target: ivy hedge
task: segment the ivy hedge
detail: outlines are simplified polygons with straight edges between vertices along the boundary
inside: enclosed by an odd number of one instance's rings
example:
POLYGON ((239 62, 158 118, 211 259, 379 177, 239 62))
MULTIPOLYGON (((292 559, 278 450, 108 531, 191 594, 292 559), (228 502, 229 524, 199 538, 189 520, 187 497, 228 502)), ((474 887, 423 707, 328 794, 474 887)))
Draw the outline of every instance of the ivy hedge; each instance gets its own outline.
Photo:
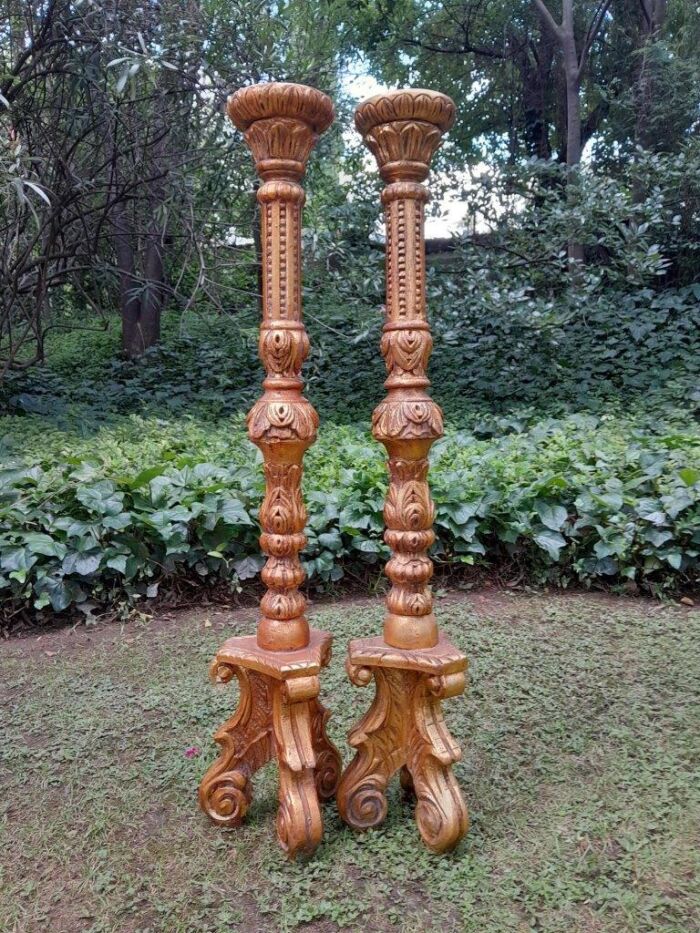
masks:
MULTIPOLYGON (((435 502, 437 541, 433 553, 438 564, 492 565, 506 561, 530 581, 557 583, 628 580, 655 591, 697 581, 700 535, 700 438, 691 434, 651 435, 615 420, 610 425, 592 415, 540 421, 527 430, 482 440, 465 431, 451 432, 434 450, 431 476, 435 502)), ((175 456, 133 473, 107 475, 99 462, 27 465, 6 463, 0 474, 0 507, 4 530, 0 535, 0 580, 5 615, 24 606, 59 611, 78 606, 88 614, 101 605, 156 596, 160 584, 180 575, 237 585, 259 573, 257 511, 263 491, 257 452, 244 438, 240 422, 219 452, 230 466, 175 456)), ((387 556, 381 535, 386 476, 382 452, 361 429, 348 426, 324 430, 308 461, 305 494, 309 509, 308 538, 303 560, 312 581, 329 585, 348 573, 364 575, 387 556)))
MULTIPOLYGON (((435 344, 431 376, 447 417, 447 436, 433 448, 431 482, 437 509, 434 560, 455 575, 497 568, 509 579, 532 584, 626 586, 656 593, 697 586, 700 576, 700 433, 696 416, 700 392, 700 287, 619 294, 589 294, 579 307, 574 290, 547 301, 515 286, 472 287, 472 276, 455 291, 455 276, 431 276, 430 285, 435 344)), ((154 597, 178 579, 238 587, 260 572, 257 513, 263 492, 259 453, 247 440, 242 416, 259 392, 260 370, 256 357, 257 311, 253 308, 232 318, 189 320, 189 335, 167 332, 164 348, 137 365, 116 359, 116 331, 55 334, 47 366, 5 379, 0 395, 0 617, 80 609, 87 614, 154 597)), ((312 585, 329 588, 345 577, 364 581, 379 571, 387 552, 381 536, 386 477, 384 451, 367 434, 371 411, 381 393, 382 368, 377 349, 381 317, 371 295, 350 309, 356 317, 354 332, 348 328, 348 308, 308 306, 313 352, 306 369, 309 396, 322 414, 322 432, 306 458, 305 496, 309 508, 308 545, 303 557, 312 585)))

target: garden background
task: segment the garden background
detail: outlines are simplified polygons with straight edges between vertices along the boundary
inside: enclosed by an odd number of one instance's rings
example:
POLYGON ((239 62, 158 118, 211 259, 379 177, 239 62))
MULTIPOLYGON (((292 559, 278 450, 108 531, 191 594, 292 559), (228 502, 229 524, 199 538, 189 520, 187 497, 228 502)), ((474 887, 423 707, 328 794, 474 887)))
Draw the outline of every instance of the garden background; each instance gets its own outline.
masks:
POLYGON ((5 0, 0 18, 0 781, 0 929, 20 933, 362 929, 480 933, 673 933, 700 928, 700 669, 697 652, 700 527, 700 16, 692 0, 192 0, 156 3, 139 0, 5 0), (260 257, 253 160, 223 113, 227 95, 240 86, 273 79, 309 83, 332 95, 338 116, 309 159, 304 227, 304 310, 312 348, 303 375, 322 428, 304 463, 309 542, 303 554, 313 623, 333 633, 337 651, 321 682, 331 735, 348 761, 347 731, 371 698, 351 686, 341 664, 347 640, 381 630, 385 456, 368 431, 372 410, 382 396, 383 249, 378 174, 351 123, 357 100, 389 86, 429 87, 453 96, 458 120, 435 159, 428 233, 428 307, 435 340, 430 373, 447 429, 430 456, 436 510, 436 613, 445 632, 470 658, 468 690, 444 705, 447 721, 465 754, 454 770, 470 809, 471 830, 453 853, 437 859, 419 845, 410 804, 392 784, 386 824, 361 836, 344 827, 333 804, 325 808, 325 839, 311 861, 289 864, 276 844, 274 768, 256 775, 254 802, 243 826, 232 832, 210 826, 196 806, 196 789, 215 753, 211 733, 236 705, 235 692, 217 693, 206 681, 207 663, 224 638, 253 631, 261 587, 257 521, 263 490, 259 454, 246 438, 245 414, 261 391, 257 351, 260 257))
POLYGON ((339 116, 311 159, 305 220, 305 306, 312 351, 305 369, 308 396, 321 413, 321 435, 305 461, 310 541, 303 555, 312 589, 328 593, 377 585, 384 556, 381 510, 386 483, 383 456, 367 431, 384 375, 378 347, 383 298, 383 258, 376 172, 350 125, 355 94, 393 83, 440 88, 457 100, 458 121, 435 164, 433 228, 444 233, 429 249, 428 301, 436 343, 430 371, 448 430, 431 457, 438 540, 433 553, 440 575, 461 586, 492 578, 510 585, 604 586, 627 592, 675 593, 698 582, 700 466, 698 434, 700 182, 698 19, 691 5, 625 1, 565 4, 559 25, 539 3, 309 3, 223 5, 212 0, 157 9, 127 2, 114 9, 53 0, 12 5, 2 31, 2 207, 0 583, 4 624, 77 612, 89 619, 165 598, 197 598, 202 587, 223 596, 253 587, 259 570, 256 518, 262 490, 258 454, 245 438, 244 415, 259 392, 261 372, 256 349, 259 255, 252 160, 222 112, 226 93, 243 83, 270 78, 310 81, 333 94, 339 116), (564 47, 568 29, 578 50, 576 106, 564 47))

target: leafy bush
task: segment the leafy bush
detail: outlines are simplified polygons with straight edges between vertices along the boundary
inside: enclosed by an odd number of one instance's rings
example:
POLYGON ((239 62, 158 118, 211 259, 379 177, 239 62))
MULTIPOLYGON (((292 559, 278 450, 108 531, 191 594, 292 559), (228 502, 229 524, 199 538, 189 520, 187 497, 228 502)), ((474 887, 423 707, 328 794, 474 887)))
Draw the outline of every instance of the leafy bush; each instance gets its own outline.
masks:
MULTIPOLYGON (((624 292, 566 289, 545 294, 495 268, 487 278, 476 276, 474 251, 467 248, 450 269, 431 268, 428 288, 436 346, 431 369, 435 394, 447 415, 448 436, 434 448, 431 481, 437 506, 435 560, 452 573, 499 567, 507 580, 563 585, 631 582, 649 591, 673 590, 698 580, 700 435, 691 415, 699 400, 700 287, 624 292)), ((11 376, 1 389, 7 413, 0 422, 0 591, 3 614, 81 607, 84 611, 150 597, 178 579, 237 587, 261 569, 256 522, 263 489, 258 452, 246 440, 242 416, 259 392, 260 368, 256 356, 257 308, 247 308, 230 318, 190 317, 168 332, 165 346, 138 363, 118 360, 114 333, 81 331, 54 336, 47 367, 11 376)), ((380 253, 366 271, 367 282, 338 307, 321 288, 307 304, 313 351, 306 368, 307 393, 322 414, 322 434, 307 455, 308 546, 303 556, 312 584, 328 587, 344 576, 364 581, 383 564, 382 507, 387 485, 383 450, 367 436, 371 412, 380 397, 384 370, 377 348, 382 317, 376 303, 382 276, 380 253)))
MULTIPOLYGON (((697 579, 700 531, 700 437, 679 432, 653 436, 625 422, 573 415, 569 420, 544 420, 521 432, 483 440, 466 431, 452 432, 434 448, 432 484, 437 508, 435 558, 439 564, 486 565, 504 562, 531 581, 559 583, 625 578, 652 589, 670 588, 697 579)), ((157 595, 159 584, 180 575, 206 582, 226 581, 233 586, 256 575, 262 564, 258 549, 256 520, 263 485, 255 451, 244 438, 240 424, 231 442, 233 465, 225 466, 163 455, 161 462, 136 473, 118 474, 99 462, 6 466, 0 475, 0 513, 5 531, 0 535, 0 580, 6 614, 24 605, 59 611, 75 605, 89 612, 98 605, 157 595)), ((348 573, 365 577, 387 553, 381 535, 386 478, 382 451, 359 428, 326 428, 308 457, 306 484, 309 542, 303 558, 311 580, 326 585, 348 573)))

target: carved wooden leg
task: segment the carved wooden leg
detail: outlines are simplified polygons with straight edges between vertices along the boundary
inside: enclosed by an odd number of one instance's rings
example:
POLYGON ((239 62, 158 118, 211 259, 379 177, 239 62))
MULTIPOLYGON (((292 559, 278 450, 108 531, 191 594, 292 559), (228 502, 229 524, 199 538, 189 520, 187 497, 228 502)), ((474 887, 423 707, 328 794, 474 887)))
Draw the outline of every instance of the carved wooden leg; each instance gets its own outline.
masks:
POLYGON ((271 702, 268 678, 241 667, 220 663, 215 659, 211 669, 212 679, 224 684, 237 675, 240 686, 240 698, 238 710, 215 734, 215 741, 222 747, 219 756, 206 773, 200 784, 199 793, 200 806, 215 823, 232 827, 240 825, 252 799, 251 777, 253 773, 273 757, 271 725, 271 702))
POLYGON ((403 790, 417 797, 415 816, 420 833, 427 847, 436 852, 444 852, 454 847, 468 829, 467 810, 450 766, 462 757, 459 747, 448 731, 443 718, 441 700, 462 693, 465 682, 466 658, 441 636, 437 647, 427 650, 404 651, 387 647, 381 638, 351 641, 347 670, 353 683, 361 687, 375 681, 376 693, 369 711, 349 735, 350 744, 357 749, 356 755, 341 777, 337 798, 341 817, 355 830, 365 830, 380 825, 386 817, 387 807, 385 792, 389 779, 398 769, 403 790))
POLYGON ((412 719, 407 742, 407 768, 410 774, 417 799, 415 818, 422 838, 428 848, 437 853, 452 849, 467 831, 469 824, 467 810, 458 785, 451 769, 452 764, 461 758, 461 750, 447 729, 442 714, 441 699, 460 694, 464 691, 464 674, 460 672, 443 677, 416 675, 413 702, 409 705, 412 719))
POLYGON ((311 855, 320 843, 323 835, 323 822, 315 782, 314 769, 310 768, 294 771, 280 759, 279 766, 279 784, 280 806, 277 818, 277 832, 280 843, 288 856, 293 859, 298 855, 311 855))
POLYGON ((199 793, 201 807, 215 823, 233 827, 240 825, 252 798, 251 775, 269 760, 276 759, 279 766, 279 805, 277 828, 280 843, 290 857, 313 852, 322 838, 323 825, 319 801, 334 797, 341 769, 341 755, 326 735, 325 726, 329 714, 318 700, 320 670, 329 662, 331 635, 311 629, 309 647, 297 651, 277 652, 261 648, 254 637, 232 638, 220 648, 211 670, 214 680, 225 683, 237 675, 241 690, 238 711, 216 732, 215 739, 221 746, 220 755, 204 776, 199 793))
POLYGON ((312 733, 312 709, 319 691, 319 681, 317 675, 285 681, 276 686, 273 695, 273 729, 279 767, 279 807, 277 826, 280 843, 290 857, 313 852, 322 839, 322 819, 315 782, 316 757, 314 751, 312 733))
POLYGON ((323 802, 329 801, 335 796, 342 769, 342 759, 338 750, 327 736, 326 725, 331 713, 317 700, 311 703, 311 726, 313 747, 316 760, 315 773, 315 782, 319 799, 323 802))
POLYGON ((342 775, 337 794, 339 812, 344 821, 357 830, 364 830, 381 825, 387 814, 386 787, 391 777, 403 763, 403 734, 404 721, 400 711, 406 700, 404 682, 399 672, 356 666, 349 663, 347 669, 352 682, 359 686, 369 685, 373 675, 376 680, 376 693, 373 703, 365 716, 349 735, 349 744, 358 750, 356 756, 342 775))

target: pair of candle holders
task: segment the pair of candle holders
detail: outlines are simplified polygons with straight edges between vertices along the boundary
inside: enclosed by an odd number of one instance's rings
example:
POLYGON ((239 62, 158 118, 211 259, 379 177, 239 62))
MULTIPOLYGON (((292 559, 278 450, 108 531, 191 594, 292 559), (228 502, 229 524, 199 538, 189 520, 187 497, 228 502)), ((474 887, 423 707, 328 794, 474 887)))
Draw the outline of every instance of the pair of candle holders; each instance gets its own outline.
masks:
POLYGON ((313 852, 323 838, 321 804, 335 797, 342 820, 358 831, 380 825, 387 813, 386 786, 398 770, 403 791, 416 797, 415 817, 423 842, 435 853, 452 849, 468 829, 467 810, 451 768, 461 751, 444 723, 440 701, 463 693, 467 658, 438 631, 429 583, 434 567, 427 553, 434 541, 434 509, 427 480, 429 448, 443 433, 441 409, 429 396, 426 372, 432 344, 425 303, 424 207, 429 196, 424 184, 432 156, 455 118, 455 105, 446 95, 426 90, 404 90, 375 96, 358 106, 354 124, 376 159, 385 187, 382 193, 386 227, 386 320, 380 347, 388 370, 387 395, 372 414, 373 436, 387 447, 390 482, 384 509, 385 541, 392 553, 385 569, 391 584, 382 636, 350 641, 346 666, 351 681, 359 687, 375 682, 375 696, 367 713, 348 734, 356 755, 344 771, 339 751, 325 734, 329 713, 319 701, 320 674, 330 660, 332 635, 308 626, 305 597, 298 589, 306 577, 298 556, 305 545, 306 514, 301 492, 303 454, 315 439, 319 416, 302 394, 301 368, 310 348, 301 308, 301 210, 306 196, 300 184, 310 152, 334 118, 332 100, 314 88, 296 84, 270 83, 242 88, 228 99, 228 114, 252 152, 261 181, 257 196, 261 209, 263 256, 263 314, 258 347, 266 372, 263 395, 248 414, 248 435, 263 453, 266 493, 260 510, 261 548, 268 558, 261 575, 266 588, 256 635, 230 638, 219 649, 211 667, 212 679, 222 684, 237 676, 241 690, 237 712, 214 734, 221 752, 200 783, 200 806, 217 825, 238 827, 251 803, 253 774, 273 758, 279 764, 278 838, 289 857, 313 852))

